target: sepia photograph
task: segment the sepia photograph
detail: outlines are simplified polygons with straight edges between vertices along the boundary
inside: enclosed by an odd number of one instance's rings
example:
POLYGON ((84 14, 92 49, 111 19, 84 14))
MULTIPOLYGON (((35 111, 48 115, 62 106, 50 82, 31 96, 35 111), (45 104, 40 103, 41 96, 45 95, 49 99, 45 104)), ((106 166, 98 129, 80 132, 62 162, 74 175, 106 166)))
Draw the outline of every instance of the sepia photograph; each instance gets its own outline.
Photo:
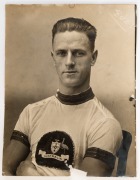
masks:
POLYGON ((48 4, 32 4, 28 5, 24 4, 7 4, 5 7, 5 107, 4 124, 3 155, 2 176, 72 176, 75 174, 81 174, 78 176, 101 177, 136 177, 137 170, 136 163, 136 90, 136 31, 137 17, 136 13, 137 7, 135 4, 48 4))

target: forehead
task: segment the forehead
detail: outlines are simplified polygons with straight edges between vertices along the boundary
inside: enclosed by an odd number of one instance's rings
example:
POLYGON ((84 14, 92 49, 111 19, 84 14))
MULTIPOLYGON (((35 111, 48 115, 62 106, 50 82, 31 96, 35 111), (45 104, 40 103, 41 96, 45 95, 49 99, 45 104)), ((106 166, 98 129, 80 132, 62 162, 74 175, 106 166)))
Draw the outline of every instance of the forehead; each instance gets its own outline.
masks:
POLYGON ((53 48, 55 49, 70 48, 90 48, 90 43, 88 38, 86 34, 82 32, 73 31, 71 32, 67 31, 65 32, 61 32, 56 34, 54 38, 53 44, 53 48))

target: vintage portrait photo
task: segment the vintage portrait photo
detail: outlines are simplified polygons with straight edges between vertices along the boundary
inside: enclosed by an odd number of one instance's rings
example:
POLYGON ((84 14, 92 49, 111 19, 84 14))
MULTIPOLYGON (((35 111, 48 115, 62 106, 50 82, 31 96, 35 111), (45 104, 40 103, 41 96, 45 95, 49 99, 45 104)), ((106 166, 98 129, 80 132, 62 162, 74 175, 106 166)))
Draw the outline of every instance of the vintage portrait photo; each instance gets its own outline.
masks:
POLYGON ((134 4, 50 4, 6 4, 5 9, 5 103, 3 157, 2 174, 4 176, 70 176, 74 173, 78 173, 82 176, 97 177, 136 177, 136 112, 136 105, 135 101, 136 93, 135 85, 136 73, 136 12, 137 6, 134 4))

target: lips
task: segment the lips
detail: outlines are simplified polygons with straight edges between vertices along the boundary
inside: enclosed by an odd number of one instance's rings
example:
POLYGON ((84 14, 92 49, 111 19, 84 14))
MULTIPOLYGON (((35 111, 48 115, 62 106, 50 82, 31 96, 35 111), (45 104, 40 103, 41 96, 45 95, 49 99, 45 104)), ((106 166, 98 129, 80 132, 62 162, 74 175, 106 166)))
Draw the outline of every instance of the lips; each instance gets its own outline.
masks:
POLYGON ((65 71, 63 72, 69 74, 76 73, 78 72, 74 70, 73 70, 67 70, 69 71, 65 71))

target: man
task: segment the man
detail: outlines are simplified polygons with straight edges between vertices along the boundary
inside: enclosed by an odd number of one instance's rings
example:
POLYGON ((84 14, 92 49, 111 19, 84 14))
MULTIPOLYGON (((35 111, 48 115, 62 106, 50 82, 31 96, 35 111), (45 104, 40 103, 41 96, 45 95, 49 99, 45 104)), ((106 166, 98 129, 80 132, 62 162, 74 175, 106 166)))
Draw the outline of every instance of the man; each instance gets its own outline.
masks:
POLYGON ((85 20, 76 18, 69 18, 58 21, 54 26, 52 32, 52 55, 58 76, 59 76, 59 89, 56 94, 56 95, 36 103, 28 105, 21 114, 13 132, 10 144, 5 153, 5 161, 3 171, 5 175, 15 175, 17 170, 17 175, 68 176, 70 175, 70 165, 71 167, 85 171, 90 176, 111 176, 115 162, 115 155, 121 143, 122 137, 120 125, 114 117, 96 98, 90 86, 90 79, 91 67, 95 64, 98 52, 94 50, 96 31, 95 27, 85 20), (31 150, 31 161, 29 160, 24 161, 28 155, 31 150), (20 166, 18 165, 23 161, 20 166))

